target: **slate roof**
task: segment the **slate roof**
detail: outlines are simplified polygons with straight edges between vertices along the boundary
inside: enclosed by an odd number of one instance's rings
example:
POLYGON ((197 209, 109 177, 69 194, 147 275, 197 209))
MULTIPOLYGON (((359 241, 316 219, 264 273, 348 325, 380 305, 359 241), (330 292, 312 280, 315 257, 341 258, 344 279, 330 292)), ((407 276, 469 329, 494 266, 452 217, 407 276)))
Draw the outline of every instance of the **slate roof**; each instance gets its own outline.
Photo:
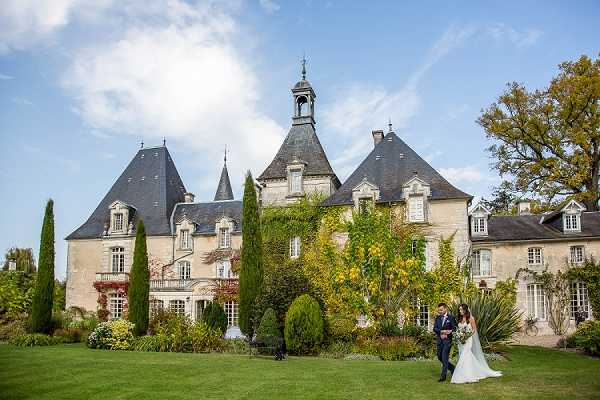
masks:
POLYGON ((376 145, 370 153, 337 191, 321 204, 325 206, 352 204, 352 190, 362 182, 365 176, 369 182, 378 186, 380 193, 379 202, 394 202, 403 200, 402 193, 404 185, 416 175, 420 179, 430 185, 431 195, 428 199, 471 199, 472 196, 454 187, 393 132, 388 132, 380 143, 376 145))
POLYGON ((600 212, 583 212, 581 215, 581 232, 576 232, 564 233, 562 230, 562 218, 554 219, 545 223, 540 223, 543 216, 539 214, 527 215, 490 216, 488 220, 488 236, 472 236, 472 242, 512 241, 517 240, 549 240, 577 238, 589 238, 594 237, 600 239, 600 212))
POLYGON ((223 167, 218 186, 215 194, 214 201, 229 200, 233 200, 234 198, 232 189, 229 177, 226 162, 223 167))
POLYGON ((68 236, 65 240, 95 238, 101 237, 105 223, 109 223, 110 215, 109 207, 114 201, 119 200, 135 207, 135 219, 143 218, 147 235, 171 235, 170 218, 175 204, 184 201, 185 187, 166 147, 141 148, 124 171, 116 181, 86 222, 68 236))
POLYGON ((287 178, 287 165, 296 157, 307 164, 304 171, 304 176, 332 176, 337 187, 339 185, 339 180, 335 174, 329 162, 321 144, 316 134, 313 123, 304 123, 302 124, 293 124, 288 134, 273 160, 263 173, 258 177, 258 181, 273 179, 283 179, 287 178))
POLYGON ((194 234, 201 234, 206 235, 215 234, 215 224, 222 216, 226 216, 234 220, 234 229, 232 233, 240 233, 242 228, 242 201, 238 200, 222 201, 200 203, 182 203, 177 205, 173 215, 173 221, 177 222, 186 217, 197 225, 194 234))

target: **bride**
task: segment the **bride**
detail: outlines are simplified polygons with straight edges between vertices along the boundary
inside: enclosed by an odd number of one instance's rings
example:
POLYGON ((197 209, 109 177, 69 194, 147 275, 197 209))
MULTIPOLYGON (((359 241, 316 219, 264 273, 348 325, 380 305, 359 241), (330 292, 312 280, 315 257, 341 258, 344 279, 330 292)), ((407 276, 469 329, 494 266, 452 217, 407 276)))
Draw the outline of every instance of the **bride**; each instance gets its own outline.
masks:
POLYGON ((452 376, 451 383, 466 383, 475 382, 488 377, 498 377, 503 374, 499 371, 495 371, 490 368, 486 361, 482 350, 477 332, 477 326, 474 318, 470 313, 468 306, 462 303, 459 307, 459 321, 458 326, 459 330, 469 325, 473 333, 471 337, 468 338, 464 344, 459 343, 459 359, 452 376))

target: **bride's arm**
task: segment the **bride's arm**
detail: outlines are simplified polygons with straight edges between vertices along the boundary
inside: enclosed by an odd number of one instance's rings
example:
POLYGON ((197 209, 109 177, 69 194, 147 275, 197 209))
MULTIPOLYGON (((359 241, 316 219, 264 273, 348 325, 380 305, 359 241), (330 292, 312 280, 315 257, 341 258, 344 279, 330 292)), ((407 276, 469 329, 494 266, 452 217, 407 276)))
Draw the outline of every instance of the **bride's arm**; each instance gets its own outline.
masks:
POLYGON ((475 331, 476 333, 477 329, 476 323, 474 317, 471 316, 470 321, 470 325, 474 333, 475 331))

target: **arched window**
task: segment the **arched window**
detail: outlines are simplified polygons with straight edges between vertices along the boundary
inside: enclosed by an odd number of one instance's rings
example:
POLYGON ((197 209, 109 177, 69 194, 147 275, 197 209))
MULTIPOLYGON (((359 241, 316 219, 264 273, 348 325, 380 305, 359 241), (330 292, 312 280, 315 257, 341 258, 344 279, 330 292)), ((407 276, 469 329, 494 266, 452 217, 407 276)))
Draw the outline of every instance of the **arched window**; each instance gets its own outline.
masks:
POLYGON ((125 260, 125 249, 122 247, 113 247, 111 250, 111 268, 112 272, 116 273, 120 273, 124 272, 125 260))
POLYGON ((306 97, 305 96, 301 96, 297 98, 297 116, 304 116, 306 112, 307 115, 308 113, 308 102, 306 97))

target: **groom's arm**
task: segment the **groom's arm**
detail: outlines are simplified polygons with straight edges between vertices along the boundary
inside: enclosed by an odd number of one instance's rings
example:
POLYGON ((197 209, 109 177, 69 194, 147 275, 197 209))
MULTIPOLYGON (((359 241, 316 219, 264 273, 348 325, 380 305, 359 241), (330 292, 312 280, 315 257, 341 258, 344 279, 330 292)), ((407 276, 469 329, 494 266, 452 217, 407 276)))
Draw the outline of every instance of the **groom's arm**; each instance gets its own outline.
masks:
POLYGON ((451 319, 450 320, 450 322, 452 327, 451 332, 455 332, 457 329, 457 324, 456 320, 454 316, 453 315, 451 319))
POLYGON ((438 319, 437 316, 434 322, 433 332, 437 334, 436 335, 440 336, 441 334, 441 327, 438 327, 438 322, 437 324, 438 319))

